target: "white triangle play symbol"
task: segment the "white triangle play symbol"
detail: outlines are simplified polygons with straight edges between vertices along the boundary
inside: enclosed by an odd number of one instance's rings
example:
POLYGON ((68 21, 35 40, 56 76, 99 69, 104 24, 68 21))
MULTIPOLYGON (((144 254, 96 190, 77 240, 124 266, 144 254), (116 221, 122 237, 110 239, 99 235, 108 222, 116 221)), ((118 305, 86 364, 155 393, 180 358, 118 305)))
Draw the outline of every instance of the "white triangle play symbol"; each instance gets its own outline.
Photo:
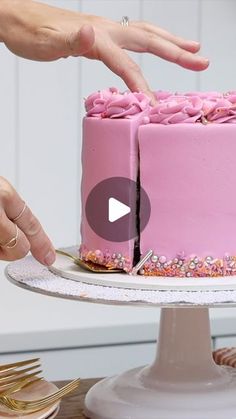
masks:
POLYGON ((113 222, 121 218, 131 212, 131 208, 120 201, 114 198, 109 198, 108 215, 109 222, 113 222))

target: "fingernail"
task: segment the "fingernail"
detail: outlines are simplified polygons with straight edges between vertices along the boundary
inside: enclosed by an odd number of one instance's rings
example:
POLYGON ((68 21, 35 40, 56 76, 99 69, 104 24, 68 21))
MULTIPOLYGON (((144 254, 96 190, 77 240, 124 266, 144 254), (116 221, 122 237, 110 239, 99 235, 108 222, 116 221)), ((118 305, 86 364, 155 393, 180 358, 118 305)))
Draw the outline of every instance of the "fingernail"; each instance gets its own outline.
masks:
POLYGON ((208 59, 204 57, 203 56, 202 61, 206 67, 209 66, 210 61, 208 60, 210 59, 208 59))
POLYGON ((49 266, 53 264, 55 260, 56 256, 55 257, 55 252, 51 250, 47 253, 47 254, 45 258, 44 257, 44 261, 45 265, 48 265, 49 266))
POLYGON ((158 102, 156 98, 154 97, 152 98, 151 99, 151 103, 150 101, 151 106, 153 106, 157 105, 158 102))
POLYGON ((208 66, 210 62, 211 61, 207 58, 200 56, 195 56, 197 60, 197 61, 201 62, 204 66, 208 66))

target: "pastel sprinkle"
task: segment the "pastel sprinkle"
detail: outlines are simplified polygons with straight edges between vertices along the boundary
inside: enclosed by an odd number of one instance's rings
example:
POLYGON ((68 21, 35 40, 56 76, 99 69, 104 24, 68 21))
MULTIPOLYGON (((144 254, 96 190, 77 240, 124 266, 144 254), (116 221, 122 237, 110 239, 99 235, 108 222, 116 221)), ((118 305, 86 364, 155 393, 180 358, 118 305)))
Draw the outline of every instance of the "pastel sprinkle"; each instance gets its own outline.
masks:
MULTIPOLYGON (((226 254, 221 258, 215 258, 210 255, 204 257, 200 257, 197 255, 191 255, 188 257, 182 252, 178 252, 176 256, 172 259, 168 259, 165 255, 158 256, 154 254, 145 263, 139 273, 146 276, 187 277, 210 277, 229 276, 236 275, 236 256, 233 256, 226 254)), ((133 267, 132 260, 127 255, 120 253, 114 253, 107 250, 103 252, 99 249, 89 250, 83 245, 81 245, 79 251, 80 258, 86 261, 89 261, 100 264, 109 268, 117 268, 122 269, 127 273, 131 272, 133 267)))

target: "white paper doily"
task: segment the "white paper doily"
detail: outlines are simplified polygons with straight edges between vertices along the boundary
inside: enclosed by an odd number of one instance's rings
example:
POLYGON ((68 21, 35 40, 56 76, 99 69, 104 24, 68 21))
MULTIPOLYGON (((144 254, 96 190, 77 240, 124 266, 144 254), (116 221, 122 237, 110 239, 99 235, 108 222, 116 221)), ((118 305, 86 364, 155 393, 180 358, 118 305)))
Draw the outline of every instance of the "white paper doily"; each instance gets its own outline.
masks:
POLYGON ((203 291, 199 290, 191 291, 151 290, 136 290, 94 285, 84 283, 63 278, 54 274, 46 267, 37 262, 31 255, 21 260, 13 262, 8 265, 6 269, 6 274, 9 280, 14 284, 32 291, 41 293, 57 297, 83 301, 89 301, 106 304, 132 305, 157 306, 165 307, 172 306, 206 306, 210 307, 215 306, 236 306, 236 290, 207 290, 203 291))

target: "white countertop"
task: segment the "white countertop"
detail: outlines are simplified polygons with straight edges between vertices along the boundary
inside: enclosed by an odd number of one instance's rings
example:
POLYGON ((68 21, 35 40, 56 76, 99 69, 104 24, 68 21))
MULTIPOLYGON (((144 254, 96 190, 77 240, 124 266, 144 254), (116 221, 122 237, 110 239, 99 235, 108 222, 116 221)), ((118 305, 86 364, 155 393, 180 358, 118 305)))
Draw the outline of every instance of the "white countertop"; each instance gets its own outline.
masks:
MULTIPOLYGON (((0 353, 57 348, 69 348, 95 346, 137 342, 150 342, 156 339, 160 310, 156 308, 112 306, 59 299, 38 294, 21 289, 8 282, 3 274, 6 264, 1 262, 0 303, 1 322, 0 333, 0 353)), ((225 336, 236 335, 236 308, 219 308, 210 310, 212 335, 225 336)))

